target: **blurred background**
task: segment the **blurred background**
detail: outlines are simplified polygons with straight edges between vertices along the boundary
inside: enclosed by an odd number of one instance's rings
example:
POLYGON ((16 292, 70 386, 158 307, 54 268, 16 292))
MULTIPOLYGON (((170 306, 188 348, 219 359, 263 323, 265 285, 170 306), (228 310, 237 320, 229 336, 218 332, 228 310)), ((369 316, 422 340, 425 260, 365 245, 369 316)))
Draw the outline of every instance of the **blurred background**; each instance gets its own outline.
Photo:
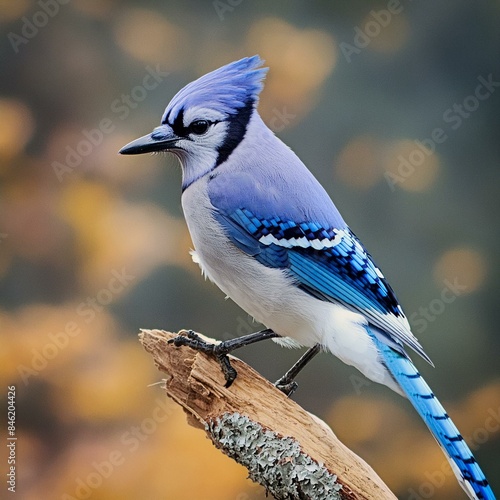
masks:
MULTIPOLYGON (((38 0, 0 3, 1 34, 0 127, 0 376, 2 383, 2 419, 6 419, 7 385, 16 386, 17 494, 22 499, 265 499, 264 490, 246 479, 246 471, 214 449, 203 433, 188 426, 181 410, 166 399, 157 383, 162 377, 136 339, 139 328, 194 329, 222 340, 257 330, 259 326, 204 278, 187 253, 192 245, 180 209, 180 168, 170 156, 119 157, 118 148, 155 128, 170 98, 190 80, 240 57, 260 54, 270 68, 259 109, 271 129, 296 151, 330 193, 354 232, 361 238, 394 287, 417 336, 437 368, 415 361, 463 434, 498 494, 500 490, 500 387, 498 318, 498 217, 500 141, 500 6, 499 2, 323 1, 201 1, 38 0)), ((331 356, 322 354, 301 374, 295 400, 328 422, 343 442, 371 464, 400 499, 464 498, 440 450, 407 401, 366 379, 331 356)), ((301 354, 269 343, 240 350, 237 354, 271 380, 277 379, 301 354)), ((2 474, 8 461, 5 445, 0 458, 2 474)))

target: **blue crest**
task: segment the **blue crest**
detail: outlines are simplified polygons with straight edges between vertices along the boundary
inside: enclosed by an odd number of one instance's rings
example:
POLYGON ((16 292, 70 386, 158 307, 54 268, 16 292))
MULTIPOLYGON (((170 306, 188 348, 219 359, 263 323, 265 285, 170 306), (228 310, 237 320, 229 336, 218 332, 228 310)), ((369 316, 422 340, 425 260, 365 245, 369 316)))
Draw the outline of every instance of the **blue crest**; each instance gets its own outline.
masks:
POLYGON ((162 118, 162 123, 165 123, 170 114, 175 118, 181 110, 200 105, 204 107, 213 108, 223 113, 230 115, 236 114, 240 108, 256 103, 263 86, 263 80, 269 68, 262 68, 263 60, 256 54, 252 57, 247 57, 231 63, 211 72, 188 84, 175 95, 167 107, 162 118))

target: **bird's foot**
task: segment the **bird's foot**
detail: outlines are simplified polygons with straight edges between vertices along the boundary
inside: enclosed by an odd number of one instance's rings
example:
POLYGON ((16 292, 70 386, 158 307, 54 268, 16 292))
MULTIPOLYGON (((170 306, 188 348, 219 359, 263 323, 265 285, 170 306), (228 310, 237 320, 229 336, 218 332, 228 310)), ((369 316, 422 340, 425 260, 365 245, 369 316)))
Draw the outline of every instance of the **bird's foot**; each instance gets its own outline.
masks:
POLYGON ((289 398, 297 389, 299 385, 298 383, 292 380, 288 381, 285 376, 278 380, 274 383, 275 387, 285 394, 289 398))
POLYGON ((167 342, 179 346, 188 346, 196 350, 203 352, 216 358, 220 364, 226 381, 225 386, 228 389, 237 377, 237 372, 232 366, 229 359, 228 354, 234 350, 263 340, 278 337, 276 333, 269 329, 265 329, 251 334, 217 343, 206 342, 202 337, 191 330, 184 331, 167 342))
POLYGON ((177 347, 186 346, 216 358, 220 365, 226 381, 224 387, 229 388, 237 376, 237 372, 231 364, 229 359, 228 354, 232 349, 227 343, 227 342, 213 343, 208 342, 192 330, 187 330, 180 333, 175 337, 167 341, 177 347))
POLYGON ((274 385, 287 396, 289 397, 298 389, 298 383, 294 381, 298 374, 316 354, 320 352, 321 346, 317 343, 301 356, 301 357, 281 378, 276 381, 274 385))

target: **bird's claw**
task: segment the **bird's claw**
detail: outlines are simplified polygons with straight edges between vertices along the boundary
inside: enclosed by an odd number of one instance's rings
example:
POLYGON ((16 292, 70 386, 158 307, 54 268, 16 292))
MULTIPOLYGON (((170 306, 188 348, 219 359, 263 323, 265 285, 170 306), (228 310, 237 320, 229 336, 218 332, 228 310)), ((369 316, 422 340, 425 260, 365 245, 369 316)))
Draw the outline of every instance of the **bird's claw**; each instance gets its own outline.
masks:
POLYGON ((218 355, 216 356, 221 366, 226 382, 224 386, 225 388, 229 388, 237 377, 237 372, 231 364, 228 356, 226 355, 218 355))
POLYGON ((186 346, 190 347, 197 350, 210 354, 214 352, 215 345, 205 341, 204 339, 192 330, 185 330, 180 333, 173 338, 168 340, 167 343, 172 344, 177 347, 186 346))
POLYGON ((229 388, 237 377, 237 372, 231 364, 228 355, 229 351, 224 342, 218 344, 214 344, 206 341, 199 335, 192 330, 187 330, 180 333, 167 341, 168 344, 172 344, 176 347, 187 346, 193 349, 215 357, 218 361, 220 365, 226 381, 224 387, 229 388))
POLYGON ((275 387, 285 394, 289 398, 297 389, 299 385, 298 383, 292 380, 293 381, 288 382, 284 381, 280 379, 274 383, 275 387))

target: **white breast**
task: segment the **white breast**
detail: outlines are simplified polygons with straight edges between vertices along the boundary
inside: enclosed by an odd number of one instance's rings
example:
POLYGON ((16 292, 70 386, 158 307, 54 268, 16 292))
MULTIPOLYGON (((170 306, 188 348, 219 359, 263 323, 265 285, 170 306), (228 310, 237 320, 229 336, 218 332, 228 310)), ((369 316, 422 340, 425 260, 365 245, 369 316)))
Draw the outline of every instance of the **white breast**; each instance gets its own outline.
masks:
POLYGON ((385 384, 396 390, 394 383, 381 363, 375 346, 365 331, 366 319, 361 315, 348 310, 345 307, 316 299, 294 286, 292 280, 283 270, 268 268, 243 252, 231 243, 216 220, 211 216, 213 209, 207 194, 207 177, 197 181, 184 192, 182 199, 182 205, 195 248, 193 260, 199 264, 204 274, 212 281, 229 297, 254 318, 283 337, 289 337, 298 345, 310 347, 319 343, 346 363, 355 366, 369 378, 377 382, 385 384))
POLYGON ((265 267, 233 245, 224 233, 220 225, 212 216, 213 208, 208 197, 205 177, 192 185, 183 194, 182 203, 186 219, 196 251, 194 260, 199 264, 204 274, 212 281, 229 297, 258 321, 282 335, 291 337, 301 344, 311 346, 320 341, 308 328, 304 328, 304 314, 298 306, 306 294, 295 288, 284 270, 265 267))

